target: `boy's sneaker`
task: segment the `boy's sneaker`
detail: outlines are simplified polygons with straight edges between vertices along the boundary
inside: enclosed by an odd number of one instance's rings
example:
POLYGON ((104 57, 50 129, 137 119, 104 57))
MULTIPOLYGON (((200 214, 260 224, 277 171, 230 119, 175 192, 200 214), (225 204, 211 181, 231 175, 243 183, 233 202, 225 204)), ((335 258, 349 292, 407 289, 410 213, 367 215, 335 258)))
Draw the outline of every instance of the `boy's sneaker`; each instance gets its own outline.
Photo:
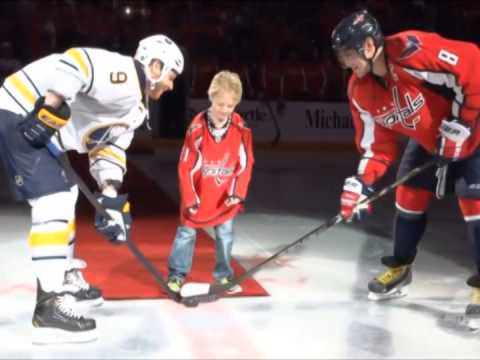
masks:
POLYGON ((86 281, 83 276, 81 270, 86 268, 86 262, 80 259, 75 258, 70 260, 67 269, 65 273, 64 285, 71 285, 78 289, 73 295, 79 304, 84 304, 90 307, 101 306, 104 302, 102 291, 98 288, 93 286, 86 281))
POLYGON ((233 294, 238 293, 243 291, 242 287, 238 284, 233 285, 233 279, 229 277, 224 277, 218 280, 217 279, 217 284, 222 285, 226 290, 225 292, 228 294, 233 294))
POLYGON ((169 277, 167 284, 167 285, 172 292, 176 293, 180 293, 182 286, 184 282, 184 279, 177 277, 169 277))

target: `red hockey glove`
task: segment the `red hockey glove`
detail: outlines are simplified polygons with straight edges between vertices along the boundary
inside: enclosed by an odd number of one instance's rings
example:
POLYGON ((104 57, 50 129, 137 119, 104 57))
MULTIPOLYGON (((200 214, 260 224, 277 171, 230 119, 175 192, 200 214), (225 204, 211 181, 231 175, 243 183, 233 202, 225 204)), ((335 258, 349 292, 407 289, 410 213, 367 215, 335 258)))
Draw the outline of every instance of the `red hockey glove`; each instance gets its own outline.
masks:
POLYGON ((439 167, 443 166, 452 161, 455 161, 459 159, 463 146, 471 134, 471 129, 457 120, 459 119, 453 119, 447 120, 443 119, 438 130, 440 135, 437 155, 439 158, 439 167))
POLYGON ((374 192, 372 188, 364 184, 362 180, 357 176, 352 176, 345 179, 343 190, 341 197, 341 216, 348 222, 352 221, 355 216, 360 220, 365 213, 371 213, 371 205, 357 205, 364 200, 374 192))

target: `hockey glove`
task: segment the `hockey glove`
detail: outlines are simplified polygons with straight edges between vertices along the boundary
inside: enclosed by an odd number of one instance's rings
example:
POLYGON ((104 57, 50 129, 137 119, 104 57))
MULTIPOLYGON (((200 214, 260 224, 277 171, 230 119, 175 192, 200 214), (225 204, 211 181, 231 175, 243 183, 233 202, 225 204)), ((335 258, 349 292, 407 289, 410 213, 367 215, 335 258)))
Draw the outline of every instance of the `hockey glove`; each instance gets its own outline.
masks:
POLYGON ((443 119, 439 128, 439 134, 440 134, 437 154, 438 160, 438 167, 446 166, 449 162, 458 160, 464 144, 470 136, 471 132, 470 128, 461 123, 456 119, 447 120, 443 119))
POLYGON ((372 188, 364 184, 362 180, 357 176, 351 176, 345 180, 341 197, 341 215, 347 222, 351 222, 355 216, 359 221, 365 213, 371 213, 371 205, 357 205, 371 195, 374 191, 372 188))
POLYGON ((98 200, 106 210, 110 217, 111 218, 107 218, 102 214, 97 211, 95 215, 95 228, 110 241, 118 244, 125 243, 129 239, 132 220, 130 212, 130 205, 128 201, 128 194, 119 195, 115 197, 110 197, 97 193, 96 195, 98 200))
POLYGON ((53 134, 67 123, 71 115, 69 106, 65 102, 57 109, 44 104, 45 97, 40 97, 37 100, 33 109, 18 126, 19 131, 32 146, 36 148, 44 147, 49 141, 53 134))

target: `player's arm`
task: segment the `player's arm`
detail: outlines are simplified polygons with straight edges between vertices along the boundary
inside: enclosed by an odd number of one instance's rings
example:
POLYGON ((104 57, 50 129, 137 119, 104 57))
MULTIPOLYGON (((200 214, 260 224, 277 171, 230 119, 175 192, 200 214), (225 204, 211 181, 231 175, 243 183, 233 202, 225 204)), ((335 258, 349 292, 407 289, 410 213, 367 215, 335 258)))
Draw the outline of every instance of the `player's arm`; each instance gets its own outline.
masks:
POLYGON ((396 159, 398 155, 397 135, 391 131, 376 124, 374 118, 368 111, 364 109, 352 98, 350 105, 355 131, 355 140, 357 149, 361 155, 361 159, 358 166, 357 174, 346 178, 344 182, 340 202, 341 210, 341 214, 347 221, 351 221, 354 217, 361 218, 363 213, 372 211, 370 205, 366 206, 357 205, 373 193, 373 185, 381 178, 396 159))
POLYGON ((355 143, 357 150, 361 156, 358 166, 357 175, 365 184, 371 186, 381 179, 391 165, 395 162, 398 157, 398 135, 392 131, 377 124, 372 115, 354 100, 352 100, 350 106, 355 132, 355 143))
POLYGON ((445 86, 452 90, 454 96, 450 117, 442 120, 439 129, 440 141, 438 150, 441 155, 454 160, 464 157, 471 153, 478 144, 476 137, 471 135, 477 127, 480 113, 480 71, 477 66, 480 61, 480 51, 476 44, 444 38, 434 33, 408 32, 403 36, 408 40, 402 39, 405 43, 417 43, 418 49, 409 56, 398 60, 408 73, 431 84, 445 86))
POLYGON ((79 91, 87 91, 93 80, 93 69, 86 50, 79 48, 73 48, 68 50, 60 56, 56 63, 54 70, 49 76, 50 84, 47 92, 38 98, 34 105, 34 109, 27 115, 25 119, 19 126, 19 131, 32 146, 40 148, 46 145, 54 134, 69 121, 71 114, 69 105, 79 91))
POLYGON ((119 137, 115 142, 109 142, 100 147, 97 147, 88 153, 89 158, 90 172, 92 176, 96 181, 101 192, 110 196, 116 196, 118 190, 123 182, 124 174, 125 176, 127 170, 126 161, 126 150, 130 144, 133 138, 133 132, 128 132, 119 137))
POLYGON ((82 92, 88 94, 93 85, 94 77, 94 71, 92 62, 87 50, 83 48, 70 48, 61 55, 58 60, 55 67, 55 71, 51 82, 50 89, 53 93, 63 97, 68 103, 71 103, 79 92, 82 92))
POLYGON ((128 194, 118 194, 123 181, 124 176, 127 170, 126 163, 126 150, 130 144, 133 138, 133 132, 128 132, 119 137, 116 141, 107 143, 102 146, 95 147, 88 153, 89 157, 90 173, 96 181, 100 190, 96 195, 99 202, 103 205, 110 217, 111 218, 107 218, 97 211, 95 218, 95 228, 108 239, 115 243, 123 243, 128 239, 132 220, 130 212, 130 204, 128 200, 128 194))

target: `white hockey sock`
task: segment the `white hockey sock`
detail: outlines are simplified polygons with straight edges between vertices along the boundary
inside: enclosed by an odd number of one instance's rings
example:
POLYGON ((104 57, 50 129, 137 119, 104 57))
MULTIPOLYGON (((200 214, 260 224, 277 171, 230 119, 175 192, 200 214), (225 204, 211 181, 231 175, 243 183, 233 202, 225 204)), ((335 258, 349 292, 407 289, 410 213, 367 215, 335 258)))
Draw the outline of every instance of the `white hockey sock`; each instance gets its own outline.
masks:
POLYGON ((67 259, 54 259, 52 260, 45 260, 33 261, 34 271, 36 276, 40 282, 43 290, 47 292, 61 292, 64 286, 63 286, 65 275, 65 271, 67 264, 67 259))

